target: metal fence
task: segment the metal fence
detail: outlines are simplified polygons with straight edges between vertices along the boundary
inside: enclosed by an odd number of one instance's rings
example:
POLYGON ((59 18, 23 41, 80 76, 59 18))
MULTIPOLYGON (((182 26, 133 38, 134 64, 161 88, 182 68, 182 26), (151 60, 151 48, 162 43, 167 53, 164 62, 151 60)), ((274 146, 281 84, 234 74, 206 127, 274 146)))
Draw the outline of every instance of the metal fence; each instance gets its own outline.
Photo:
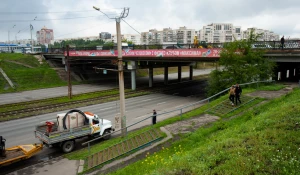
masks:
MULTIPOLYGON (((171 114, 175 112, 179 113, 174 115, 175 116, 179 114, 181 114, 180 115, 182 119, 182 114, 185 112, 182 110, 186 109, 187 112, 189 108, 195 109, 197 105, 208 103, 213 99, 218 97, 229 91, 230 87, 212 96, 202 100, 195 103, 190 104, 177 109, 161 113, 156 115, 157 117, 160 116, 168 114, 171 114)), ((108 134, 110 135, 119 132, 123 130, 126 130, 127 133, 128 128, 132 127, 142 122, 153 118, 154 116, 152 115, 132 124, 124 128, 122 128, 111 133, 108 134)), ((258 88, 260 82, 261 83, 269 83, 276 82, 273 80, 267 80, 265 81, 259 81, 251 82, 247 83, 239 84, 240 86, 244 86, 256 84, 256 88, 258 88)), ((88 148, 90 151, 90 143, 105 137, 105 134, 104 136, 98 137, 97 138, 84 143, 81 145, 85 145, 88 144, 88 148)))
MULTIPOLYGON (((291 50, 295 50, 300 49, 300 40, 289 40, 284 43, 283 47, 282 49, 282 45, 280 41, 258 41, 252 44, 250 48, 257 49, 278 50, 281 49, 291 50)), ((195 48, 194 44, 162 44, 142 45, 136 45, 132 45, 122 49, 124 49, 137 50, 160 49, 193 49, 195 48)), ((230 43, 228 42, 224 43, 210 43, 202 44, 198 45, 198 49, 201 45, 202 48, 222 48, 226 45, 230 43)), ((62 47, 63 48, 54 48, 42 49, 42 53, 53 53, 60 54, 64 53, 65 50, 66 52, 66 48, 62 47)), ((94 47, 70 47, 70 51, 74 50, 78 51, 87 50, 99 50, 96 46, 94 47)), ((117 46, 106 46, 108 47, 104 47, 100 50, 117 50, 117 46)))
MULTIPOLYGON (((282 49, 291 50, 295 50, 300 49, 300 40, 286 40, 282 48, 282 45, 280 41, 258 41, 252 44, 250 48, 257 49, 277 50, 282 49)), ((191 43, 187 43, 189 44, 157 44, 139 45, 135 45, 135 44, 124 47, 122 49, 140 50, 157 49, 191 49, 195 48, 195 45, 191 43)), ((63 54, 66 49, 65 47, 61 47, 57 48, 55 47, 52 47, 48 48, 42 48, 41 51, 42 53, 63 54)), ((226 42, 224 43, 203 43, 198 45, 198 47, 205 48, 222 48, 226 45, 230 43, 231 42, 226 42)), ((93 47, 70 47, 70 51, 75 50, 77 51, 82 50, 98 50, 100 49, 97 46, 93 47)), ((117 46, 103 46, 100 50, 117 50, 117 46)), ((6 52, 6 50, 10 50, 8 46, 0 46, 0 53, 2 52, 6 52)))

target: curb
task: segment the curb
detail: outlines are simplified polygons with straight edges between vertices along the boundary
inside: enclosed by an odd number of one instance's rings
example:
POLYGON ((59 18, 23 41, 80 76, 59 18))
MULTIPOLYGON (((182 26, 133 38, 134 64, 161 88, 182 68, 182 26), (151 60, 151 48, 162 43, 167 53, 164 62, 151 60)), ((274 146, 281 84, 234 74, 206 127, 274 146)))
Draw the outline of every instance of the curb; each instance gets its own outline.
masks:
MULTIPOLYGON (((97 173, 98 171, 102 171, 117 165, 122 163, 130 159, 131 159, 136 156, 149 150, 158 145, 167 141, 172 138, 173 138, 172 134, 166 129, 164 127, 160 127, 160 130, 168 135, 167 136, 167 137, 158 142, 157 142, 152 145, 138 151, 133 154, 130 155, 124 158, 117 160, 105 165, 99 170, 95 170, 94 172, 88 173, 88 175, 92 175, 97 173)), ((80 160, 80 163, 78 169, 78 173, 82 173, 83 171, 83 167, 84 161, 82 160, 80 160)))

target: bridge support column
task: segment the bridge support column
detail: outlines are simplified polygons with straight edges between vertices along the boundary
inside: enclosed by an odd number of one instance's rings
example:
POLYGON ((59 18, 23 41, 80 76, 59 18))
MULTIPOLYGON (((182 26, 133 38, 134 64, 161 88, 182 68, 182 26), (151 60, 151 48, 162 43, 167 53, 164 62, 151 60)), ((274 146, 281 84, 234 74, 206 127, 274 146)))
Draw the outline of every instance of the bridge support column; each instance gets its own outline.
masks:
POLYGON ((153 87, 153 67, 149 67, 149 87, 153 87))
POLYGON ((178 66, 178 82, 181 82, 182 78, 182 67, 180 66, 178 66))
POLYGON ((136 90, 136 61, 130 61, 132 67, 131 74, 131 84, 132 90, 136 90))
POLYGON ((168 66, 165 66, 164 69, 164 84, 167 85, 168 83, 168 66))
POLYGON ((189 74, 190 72, 189 76, 189 80, 193 80, 193 66, 191 64, 189 67, 189 74))

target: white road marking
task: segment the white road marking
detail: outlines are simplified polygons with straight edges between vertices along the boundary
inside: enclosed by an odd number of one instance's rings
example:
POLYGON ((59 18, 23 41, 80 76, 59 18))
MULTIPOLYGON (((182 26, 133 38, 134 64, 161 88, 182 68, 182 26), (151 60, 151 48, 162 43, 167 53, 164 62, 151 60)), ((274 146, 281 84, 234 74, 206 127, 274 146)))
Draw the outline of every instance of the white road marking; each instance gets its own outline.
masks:
POLYGON ((179 108, 183 106, 184 105, 178 105, 180 106, 176 106, 175 108, 179 108))
POLYGON ((100 109, 100 111, 107 110, 107 109, 111 109, 113 107, 108 107, 110 108, 106 108, 100 109))
POLYGON ((145 99, 147 100, 142 100, 142 102, 149 101, 153 99, 145 99))
POLYGON ((149 117, 152 115, 150 114, 148 115, 146 115, 134 118, 136 119, 149 117))
POLYGON ((167 102, 160 102, 162 103, 157 103, 157 105, 163 104, 167 102))

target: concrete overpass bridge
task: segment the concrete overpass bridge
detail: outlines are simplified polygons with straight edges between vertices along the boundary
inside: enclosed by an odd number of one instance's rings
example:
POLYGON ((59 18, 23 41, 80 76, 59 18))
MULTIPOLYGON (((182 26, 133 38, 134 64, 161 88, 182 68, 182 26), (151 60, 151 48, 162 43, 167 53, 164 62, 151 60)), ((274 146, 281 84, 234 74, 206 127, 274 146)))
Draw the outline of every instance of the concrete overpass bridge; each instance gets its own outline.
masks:
MULTIPOLYGON (((202 49, 186 48, 175 48, 173 45, 173 49, 139 49, 135 50, 126 48, 122 50, 122 55, 124 63, 124 72, 131 72, 132 89, 135 89, 135 85, 136 69, 148 69, 149 75, 149 87, 153 87, 153 68, 164 68, 164 83, 168 85, 168 67, 178 67, 178 81, 182 80, 181 76, 182 72, 182 66, 189 66, 189 79, 192 80, 193 74, 193 65, 197 62, 206 61, 215 62, 219 60, 220 56, 221 48, 202 49)), ((80 65, 85 70, 90 70, 95 68, 100 70, 113 71, 117 71, 117 57, 118 53, 117 50, 97 50, 89 48, 78 48, 74 49, 70 48, 69 55, 71 65, 80 65)), ((266 49, 265 57, 275 61, 277 63, 277 67, 275 71, 276 76, 276 80, 295 81, 300 79, 300 49, 296 48, 272 49, 266 49)), ((44 53, 44 57, 47 59, 60 59, 60 60, 64 66, 67 55, 67 52, 62 50, 52 50, 48 53, 44 53)))

